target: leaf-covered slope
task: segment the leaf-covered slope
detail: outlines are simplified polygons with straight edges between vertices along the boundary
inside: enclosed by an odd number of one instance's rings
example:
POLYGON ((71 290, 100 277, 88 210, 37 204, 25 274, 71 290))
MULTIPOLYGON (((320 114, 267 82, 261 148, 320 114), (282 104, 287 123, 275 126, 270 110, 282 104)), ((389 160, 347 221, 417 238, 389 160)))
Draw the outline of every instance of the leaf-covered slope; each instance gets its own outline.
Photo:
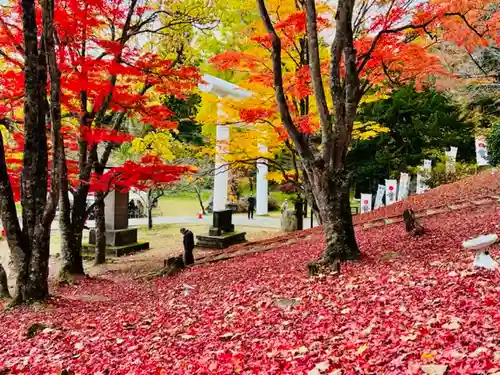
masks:
MULTIPOLYGON (((307 237, 293 239, 268 251, 189 269, 174 277, 151 280, 137 280, 124 274, 108 273, 105 279, 84 281, 79 285, 54 291, 58 296, 44 309, 27 308, 10 311, 0 316, 0 369, 8 368, 14 373, 49 374, 68 367, 80 374, 158 374, 162 368, 165 374, 305 374, 314 368, 326 368, 335 374, 422 374, 421 365, 436 364, 448 366, 448 374, 484 374, 500 370, 498 339, 500 335, 500 277, 498 272, 473 271, 471 267, 473 254, 461 248, 461 242, 476 235, 499 232, 500 208, 497 203, 423 218, 427 233, 421 238, 408 237, 401 223, 363 230, 358 228, 357 237, 364 257, 359 261, 341 266, 341 275, 308 279, 305 265, 321 253, 323 242, 321 234, 311 231, 307 237), (26 337, 27 330, 35 323, 41 323, 48 327, 31 338, 26 337), (194 287, 185 295, 185 284, 194 287)), ((493 257, 500 256, 498 249, 493 249, 493 257)))

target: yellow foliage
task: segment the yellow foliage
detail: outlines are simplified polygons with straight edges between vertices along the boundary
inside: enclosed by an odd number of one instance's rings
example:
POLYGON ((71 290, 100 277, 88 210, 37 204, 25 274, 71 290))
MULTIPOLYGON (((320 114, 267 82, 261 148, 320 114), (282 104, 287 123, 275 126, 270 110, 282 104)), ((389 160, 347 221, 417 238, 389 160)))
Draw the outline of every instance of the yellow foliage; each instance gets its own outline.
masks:
MULTIPOLYGON (((280 184, 286 181, 286 179, 282 171, 271 171, 267 173, 266 179, 274 182, 280 184)), ((296 176, 296 175, 295 171, 285 171, 286 176, 292 178, 296 176)), ((300 182, 300 177, 299 180, 300 182)))
POLYGON ((154 154, 162 158, 170 161, 174 159, 174 156, 172 152, 171 147, 172 137, 170 133, 166 132, 157 132, 153 133, 148 133, 145 137, 141 138, 135 138, 132 142, 132 149, 137 153, 141 154, 146 152, 154 154))
POLYGON ((9 139, 9 132, 5 126, 1 125, 0 126, 0 131, 2 135, 4 144, 6 144, 9 139))
POLYGON ((390 95, 388 95, 382 92, 378 92, 374 94, 367 94, 363 96, 360 102, 360 104, 374 102, 380 100, 384 100, 390 98, 390 95))
MULTIPOLYGON (((260 157, 273 158, 285 148, 283 137, 284 133, 280 117, 276 109, 274 88, 265 80, 272 68, 269 50, 251 39, 254 35, 262 36, 268 34, 257 12, 257 17, 245 28, 239 29, 239 25, 231 26, 231 31, 238 29, 236 45, 231 51, 241 51, 244 62, 230 71, 230 81, 253 93, 251 97, 239 100, 228 98, 221 98, 209 93, 201 93, 201 107, 196 120, 203 125, 203 134, 210 139, 202 154, 212 156, 215 149, 216 124, 231 124, 231 135, 224 161, 235 163, 239 160, 252 160, 260 157), (241 120, 240 114, 243 110, 253 110, 265 114, 265 120, 256 124, 238 124, 241 120), (268 149, 264 155, 260 148, 261 143, 267 145, 268 149), (249 75, 259 79, 248 80, 249 75), (251 59, 247 60, 243 57, 251 55, 251 59), (222 111, 224 118, 220 117, 222 111)), ((298 67, 296 62, 302 60, 295 48, 290 47, 282 54, 285 88, 288 92, 288 101, 292 111, 292 117, 303 125, 303 119, 299 114, 294 81, 298 67)), ((297 13, 297 2, 292 0, 267 0, 266 5, 274 23, 282 21, 297 13)), ((390 130, 374 122, 362 123, 356 122, 352 139, 363 140, 371 139, 390 130)), ((312 132, 316 131, 315 125, 319 124, 319 117, 316 102, 311 95, 308 105, 308 125, 313 124, 307 130, 312 132)), ((329 2, 318 1, 317 12, 332 22, 333 18, 334 8, 329 2)), ((375 94, 364 96, 362 102, 367 103, 378 100, 384 99, 388 96, 381 92, 375 94)), ((332 98, 329 92, 328 74, 324 74, 323 79, 329 108, 333 108, 332 98)), ((320 55, 321 61, 327 61, 330 53, 327 47, 321 44, 320 55)), ((228 0, 226 7, 232 10, 240 4, 247 6, 247 2, 239 2, 235 0, 228 0)), ((244 118, 258 118, 259 116, 252 117, 251 111, 246 111, 244 118)), ((280 173, 270 179, 284 179, 280 173)), ((248 10, 252 11, 251 5, 248 10)))
POLYGON ((272 171, 268 172, 266 177, 268 181, 273 181, 279 184, 285 181, 285 179, 282 172, 275 172, 272 171))
POLYGON ((202 124, 216 124, 218 120, 218 108, 219 100, 217 96, 213 94, 204 92, 200 92, 199 94, 201 98, 201 102, 202 104, 198 113, 196 117, 196 121, 202 124))
POLYGON ((381 133, 386 133, 390 131, 390 129, 374 121, 363 122, 355 122, 353 131, 352 136, 353 139, 364 141, 362 140, 368 140, 377 137, 381 133))

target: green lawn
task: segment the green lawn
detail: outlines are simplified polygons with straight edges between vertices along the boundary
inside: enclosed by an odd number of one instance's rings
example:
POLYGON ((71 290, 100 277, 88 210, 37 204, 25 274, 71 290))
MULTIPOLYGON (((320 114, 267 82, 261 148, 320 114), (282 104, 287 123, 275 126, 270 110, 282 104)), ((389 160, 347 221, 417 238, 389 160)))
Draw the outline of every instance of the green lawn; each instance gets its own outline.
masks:
MULTIPOLYGON (((153 212, 153 216, 169 216, 173 217, 178 216, 197 216, 200 210, 200 206, 196 194, 188 192, 182 192, 178 193, 171 193, 168 195, 162 197, 159 201, 158 207, 153 212)), ((293 196, 277 191, 270 192, 270 196, 278 202, 278 206, 279 208, 286 198, 291 202, 293 196)), ((202 194, 204 204, 206 205, 212 193, 211 191, 204 191, 202 194)), ((269 212, 269 216, 280 218, 280 210, 269 212)), ((351 207, 359 207, 359 203, 351 199, 351 207)), ((248 196, 248 194, 243 194, 243 196, 248 196)))
MULTIPOLYGON (((197 197, 195 193, 185 192, 179 193, 172 193, 162 197, 159 201, 158 206, 153 212, 153 216, 196 216, 201 208, 197 197)), ((210 198, 211 192, 205 190, 202 194, 204 204, 206 204, 210 198)))

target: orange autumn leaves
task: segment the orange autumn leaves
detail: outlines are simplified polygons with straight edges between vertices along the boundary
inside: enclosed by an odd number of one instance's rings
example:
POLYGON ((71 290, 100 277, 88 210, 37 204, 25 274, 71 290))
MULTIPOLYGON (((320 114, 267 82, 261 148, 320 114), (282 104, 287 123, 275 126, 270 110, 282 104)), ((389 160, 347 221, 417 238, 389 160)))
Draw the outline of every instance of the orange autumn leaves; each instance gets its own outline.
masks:
MULTIPOLYGON (((380 97, 389 92, 392 87, 412 83, 418 88, 440 82, 440 78, 456 78, 445 69, 433 46, 436 40, 447 40, 470 50, 474 47, 494 44, 498 46, 500 39, 500 11, 491 0, 484 0, 479 3, 468 0, 432 0, 425 3, 414 1, 393 0, 368 2, 369 11, 360 17, 355 14, 354 21, 362 20, 356 27, 355 48, 357 52, 359 75, 363 85, 370 88, 362 101, 369 97, 380 97), (401 27, 410 24, 423 27, 401 27)), ((289 107, 296 126, 302 133, 313 133, 320 130, 314 102, 307 56, 302 53, 306 27, 305 11, 293 2, 286 0, 267 0, 266 4, 282 43, 283 79, 289 107), (302 109, 303 100, 307 100, 307 112, 302 109)), ((239 120, 248 123, 261 121, 270 123, 282 138, 286 138, 286 134, 281 125, 274 100, 273 73, 270 57, 271 39, 261 26, 250 27, 249 35, 244 36, 249 43, 245 52, 227 51, 214 57, 211 62, 216 68, 246 73, 246 78, 238 84, 252 91, 257 98, 240 105, 239 120)), ((325 4, 318 1, 318 28, 321 36, 334 29, 334 11, 325 4)), ((322 75, 327 91, 330 59, 328 44, 324 40, 320 45, 320 53, 322 75)), ((356 5, 362 9, 365 2, 356 5)), ((332 106, 330 95, 326 94, 329 101, 332 106)), ((345 71, 341 66, 342 76, 345 71)))

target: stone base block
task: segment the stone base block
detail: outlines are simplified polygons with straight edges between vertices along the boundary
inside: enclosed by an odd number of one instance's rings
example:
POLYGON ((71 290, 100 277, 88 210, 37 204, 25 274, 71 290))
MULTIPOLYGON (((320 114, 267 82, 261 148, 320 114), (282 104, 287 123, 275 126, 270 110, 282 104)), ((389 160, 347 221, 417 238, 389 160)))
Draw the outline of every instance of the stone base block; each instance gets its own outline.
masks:
POLYGON ((223 229, 212 226, 209 229, 209 236, 221 236, 225 234, 232 233, 234 232, 234 225, 232 224, 229 226, 224 230, 223 229))
POLYGON ((246 242, 246 233, 242 232, 240 233, 235 232, 231 233, 227 233, 220 236, 202 235, 197 235, 197 242, 196 247, 208 248, 217 249, 222 249, 227 248, 234 245, 246 242))
MULTIPOLYGON (((149 249, 150 247, 149 242, 137 242, 122 246, 106 246, 106 254, 110 256, 118 257, 126 255, 140 251, 149 249)), ((95 244, 89 244, 82 244, 83 252, 94 253, 95 251, 95 244)))
POLYGON ((281 216, 281 230, 286 233, 293 232, 298 230, 298 227, 297 218, 295 214, 295 211, 288 210, 284 212, 283 212, 281 216))
MULTIPOLYGON (((131 244, 137 243, 137 228, 126 228, 128 229, 112 230, 106 229, 106 246, 112 246, 116 247, 125 246, 131 244)), ((96 243, 96 233, 95 229, 91 229, 89 235, 89 243, 95 245, 96 243)))

